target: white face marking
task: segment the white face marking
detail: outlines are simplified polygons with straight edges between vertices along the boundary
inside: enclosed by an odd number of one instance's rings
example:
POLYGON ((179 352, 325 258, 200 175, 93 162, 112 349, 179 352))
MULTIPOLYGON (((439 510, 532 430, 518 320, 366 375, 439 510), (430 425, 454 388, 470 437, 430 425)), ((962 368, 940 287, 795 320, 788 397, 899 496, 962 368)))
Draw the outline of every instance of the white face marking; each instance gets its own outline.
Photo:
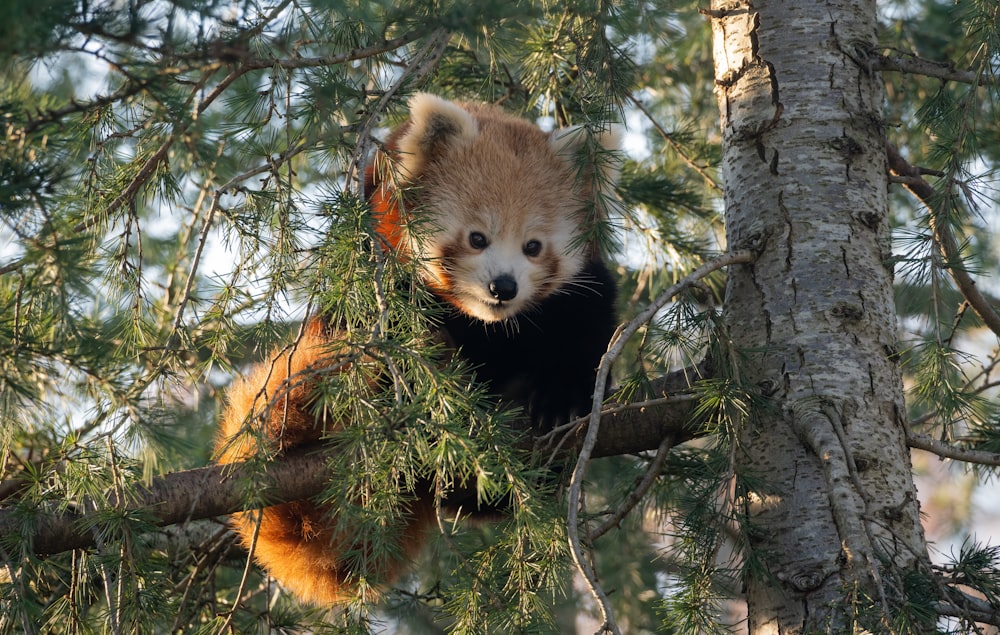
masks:
POLYGON ((445 222, 439 222, 439 229, 425 235, 420 243, 427 281, 465 313, 486 322, 495 322, 513 318, 528 310, 553 293, 558 291, 583 267, 584 257, 581 248, 572 249, 575 228, 571 218, 540 219, 541 213, 532 214, 534 222, 527 226, 507 226, 501 213, 482 213, 458 230, 444 231, 445 222), (537 241, 541 246, 537 254, 525 249, 530 241, 537 241), (477 248, 470 237, 474 233, 487 244, 477 248), (550 225, 542 225, 539 220, 550 220, 550 225))
MULTIPOLYGON (((548 274, 540 265, 537 258, 533 259, 526 257, 518 240, 496 240, 477 253, 466 253, 456 267, 452 282, 452 291, 462 300, 462 305, 477 317, 486 321, 495 321, 505 319, 521 313, 533 302, 540 300, 538 289, 548 274), (498 280, 513 281, 515 291, 513 297, 500 296, 496 286, 498 280)), ((507 295, 511 294, 508 283, 507 295)))

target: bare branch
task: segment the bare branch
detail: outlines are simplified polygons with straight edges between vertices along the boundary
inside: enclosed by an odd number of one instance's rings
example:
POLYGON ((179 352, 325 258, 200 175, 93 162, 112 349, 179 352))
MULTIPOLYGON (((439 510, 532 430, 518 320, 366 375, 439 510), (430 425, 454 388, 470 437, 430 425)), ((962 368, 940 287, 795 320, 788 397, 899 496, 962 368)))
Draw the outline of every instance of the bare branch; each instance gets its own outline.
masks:
POLYGON ((944 458, 948 458, 981 465, 1000 466, 1000 453, 977 450, 956 446, 936 440, 926 435, 910 434, 907 437, 907 443, 909 447, 927 451, 944 458))
POLYGON ((913 55, 899 52, 895 52, 890 55, 873 55, 867 59, 871 70, 899 72, 922 75, 943 80, 982 86, 998 84, 997 78, 992 76, 967 70, 958 70, 949 62, 940 62, 923 59, 913 55))
POLYGON ((843 556, 849 566, 848 573, 852 578, 852 583, 862 583, 866 577, 875 582, 884 618, 889 619, 888 601, 885 595, 873 538, 862 516, 867 507, 867 493, 861 480, 850 445, 843 427, 842 415, 834 403, 816 395, 791 402, 786 413, 792 429, 801 442, 820 459, 827 486, 830 509, 843 546, 843 556))
POLYGON ((950 602, 934 602, 933 607, 937 615, 953 617, 960 619, 970 619, 976 622, 1000 626, 1000 609, 995 605, 950 586, 950 602))

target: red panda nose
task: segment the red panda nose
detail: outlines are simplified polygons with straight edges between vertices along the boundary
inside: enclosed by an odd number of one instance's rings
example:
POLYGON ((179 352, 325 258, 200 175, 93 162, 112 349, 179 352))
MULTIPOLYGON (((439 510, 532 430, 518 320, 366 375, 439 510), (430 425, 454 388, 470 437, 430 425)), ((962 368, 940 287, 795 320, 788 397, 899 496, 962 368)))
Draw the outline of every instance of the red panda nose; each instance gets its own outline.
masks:
POLYGON ((496 278, 490 282, 489 287, 490 294, 496 299, 502 302, 512 300, 517 294, 517 283, 511 276, 503 275, 496 278))

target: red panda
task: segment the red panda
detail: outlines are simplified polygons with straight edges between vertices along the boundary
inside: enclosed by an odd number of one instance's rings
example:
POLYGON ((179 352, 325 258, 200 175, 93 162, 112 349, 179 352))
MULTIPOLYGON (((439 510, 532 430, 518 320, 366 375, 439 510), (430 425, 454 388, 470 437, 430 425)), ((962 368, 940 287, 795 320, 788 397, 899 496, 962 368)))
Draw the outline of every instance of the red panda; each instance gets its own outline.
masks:
MULTIPOLYGON (((540 429, 589 412, 597 367, 615 327, 615 284, 595 245, 583 232, 592 217, 592 202, 606 195, 614 170, 581 169, 577 155, 586 133, 573 129, 547 134, 532 124, 489 105, 451 102, 429 94, 418 94, 409 101, 409 119, 392 132, 366 172, 366 187, 376 229, 386 246, 415 261, 422 281, 442 303, 441 338, 474 369, 475 379, 506 405, 520 407, 540 429)), ((310 319, 304 336, 292 352, 282 352, 233 383, 215 447, 221 464, 244 460, 256 453, 259 442, 247 425, 263 425, 263 434, 282 450, 317 441, 334 422, 318 421, 313 409, 311 371, 336 372, 341 361, 331 349, 338 331, 321 315, 310 319)), ((322 605, 343 601, 355 593, 359 571, 353 571, 343 555, 362 546, 334 530, 331 511, 306 500, 263 508, 258 528, 254 512, 233 515, 234 525, 248 549, 253 543, 255 557, 284 587, 305 601, 322 605)), ((397 579, 418 554, 436 517, 431 495, 415 491, 395 554, 378 559, 377 582, 384 587, 397 579)), ((611 150, 619 143, 615 129, 596 136, 601 146, 611 150)))

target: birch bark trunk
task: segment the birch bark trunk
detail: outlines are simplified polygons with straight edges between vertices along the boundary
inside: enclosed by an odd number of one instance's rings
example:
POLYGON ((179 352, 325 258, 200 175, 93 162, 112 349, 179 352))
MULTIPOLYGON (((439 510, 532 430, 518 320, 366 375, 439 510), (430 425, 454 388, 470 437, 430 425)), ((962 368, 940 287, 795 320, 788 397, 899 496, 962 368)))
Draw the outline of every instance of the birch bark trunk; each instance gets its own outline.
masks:
POLYGON ((893 304, 881 77, 856 64, 852 50, 876 45, 874 0, 780 2, 775 0, 714 1, 712 7, 716 86, 722 126, 727 235, 730 247, 750 247, 759 252, 755 264, 731 269, 725 301, 725 320, 736 348, 758 351, 741 371, 753 377, 774 406, 744 425, 737 467, 762 478, 767 485, 745 497, 749 549, 763 562, 767 572, 746 576, 750 633, 893 632, 889 622, 903 595, 903 572, 926 566, 926 549, 905 438, 901 375, 896 360, 896 318, 893 304))

